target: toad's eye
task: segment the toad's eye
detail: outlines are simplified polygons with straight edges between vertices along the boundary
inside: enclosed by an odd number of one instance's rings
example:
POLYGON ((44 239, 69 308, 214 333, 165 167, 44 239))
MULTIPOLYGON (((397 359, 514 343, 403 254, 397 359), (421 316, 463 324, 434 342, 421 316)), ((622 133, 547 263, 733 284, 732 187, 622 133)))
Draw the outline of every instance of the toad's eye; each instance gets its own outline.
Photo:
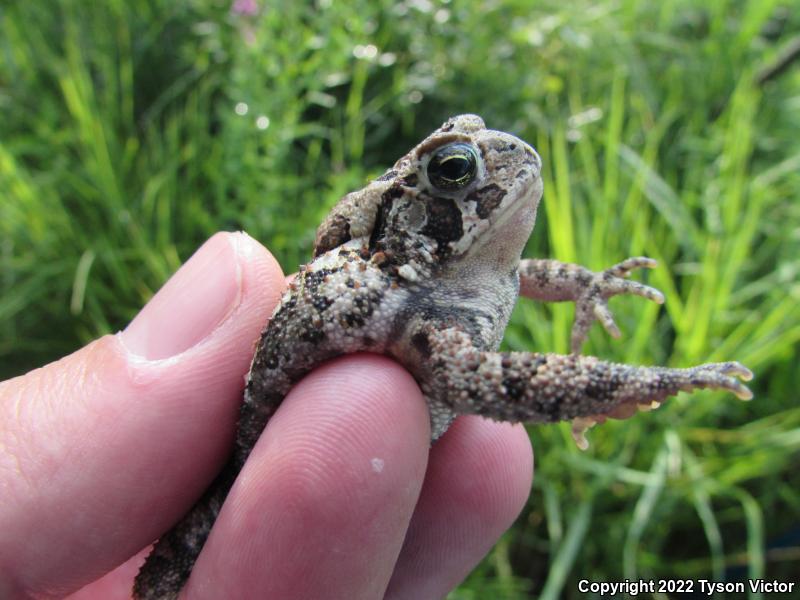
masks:
POLYGON ((453 190, 463 188, 473 181, 477 172, 478 158, 474 147, 469 144, 457 142, 446 145, 436 151, 432 156, 427 166, 427 175, 431 184, 440 189, 447 190, 453 190))

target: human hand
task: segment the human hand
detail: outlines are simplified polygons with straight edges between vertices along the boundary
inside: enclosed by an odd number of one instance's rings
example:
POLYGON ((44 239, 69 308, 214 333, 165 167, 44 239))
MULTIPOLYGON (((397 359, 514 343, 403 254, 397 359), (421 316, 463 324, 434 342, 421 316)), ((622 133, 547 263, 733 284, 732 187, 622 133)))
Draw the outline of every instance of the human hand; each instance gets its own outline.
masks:
MULTIPOLYGON (((256 341, 285 284, 278 264, 261 245, 242 233, 215 235, 180 269, 122 333, 104 337, 61 360, 0 385, 0 598, 129 598, 132 581, 148 550, 141 550, 180 519, 213 478, 231 448, 243 383, 256 341)), ((435 598, 443 596, 469 572, 518 514, 530 489, 532 454, 523 428, 472 417, 463 417, 430 449, 427 410, 416 383, 406 371, 386 357, 353 354, 324 364, 296 385, 270 422, 231 491, 183 594, 189 598, 435 598)))

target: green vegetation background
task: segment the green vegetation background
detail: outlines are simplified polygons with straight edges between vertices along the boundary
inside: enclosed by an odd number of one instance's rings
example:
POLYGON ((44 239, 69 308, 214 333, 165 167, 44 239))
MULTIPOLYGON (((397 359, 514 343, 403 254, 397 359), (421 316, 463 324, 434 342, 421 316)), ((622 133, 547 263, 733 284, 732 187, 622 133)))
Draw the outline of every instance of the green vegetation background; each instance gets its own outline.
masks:
MULTIPOLYGON (((665 307, 622 297, 611 302, 625 336, 614 342, 595 326, 587 351, 633 363, 686 366, 703 361, 738 359, 756 371, 754 402, 742 404, 729 394, 685 394, 654 413, 591 430, 589 452, 576 451, 567 425, 531 428, 538 470, 531 499, 515 527, 451 598, 578 598, 577 581, 646 578, 738 579, 760 575, 791 581, 800 570, 800 410, 797 400, 800 327, 800 69, 795 65, 763 84, 757 78, 800 30, 800 5, 795 1, 618 0, 445 2, 434 0, 267 2, 112 0, 101 3, 61 0, 57 2, 4 2, 0 11, 0 377, 15 375, 69 352, 95 337, 119 330, 204 239, 219 229, 244 229, 268 245, 289 273, 309 257, 315 226, 337 198, 374 177, 449 115, 468 111, 481 113, 491 127, 514 132, 537 146, 545 162, 545 199, 527 256, 550 256, 601 268, 633 254, 659 258, 660 268, 643 276, 668 295, 665 307)), ((504 342, 514 348, 566 352, 572 306, 539 306, 522 301, 504 342)))

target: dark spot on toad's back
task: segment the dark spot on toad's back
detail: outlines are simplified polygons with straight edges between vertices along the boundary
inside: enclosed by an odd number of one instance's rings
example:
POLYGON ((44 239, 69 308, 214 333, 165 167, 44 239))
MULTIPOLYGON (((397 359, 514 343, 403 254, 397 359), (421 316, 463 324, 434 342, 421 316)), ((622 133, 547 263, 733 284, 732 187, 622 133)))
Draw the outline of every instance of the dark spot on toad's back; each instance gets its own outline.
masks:
POLYGON ((519 377, 510 377, 503 379, 502 383, 505 389, 506 395, 509 398, 513 400, 518 400, 524 397, 527 390, 530 387, 528 383, 519 377))
POLYGON ((411 341, 414 348, 418 350, 423 358, 428 358, 432 355, 430 343, 428 337, 425 333, 419 332, 412 336, 411 341))
POLYGON ((397 172, 396 170, 389 170, 379 177, 376 181, 389 181, 396 177, 398 173, 397 172))
POLYGON ((512 151, 517 147, 515 143, 507 143, 503 141, 496 141, 491 146, 494 151, 501 153, 512 151))
POLYGON ((316 344, 322 341, 326 337, 324 331, 314 326, 310 321, 306 321, 299 335, 300 339, 309 343, 316 344))
POLYGON ((332 272, 330 269, 321 269, 317 271, 308 271, 304 273, 304 282, 307 288, 315 291, 320 285, 332 272))
POLYGON ((321 295, 317 295, 312 298, 312 305, 318 312, 323 312, 333 304, 333 300, 327 296, 321 295))
POLYGON ((364 319, 363 315, 356 313, 346 313, 344 316, 344 320, 348 327, 353 327, 355 326, 360 327, 364 325, 364 319))

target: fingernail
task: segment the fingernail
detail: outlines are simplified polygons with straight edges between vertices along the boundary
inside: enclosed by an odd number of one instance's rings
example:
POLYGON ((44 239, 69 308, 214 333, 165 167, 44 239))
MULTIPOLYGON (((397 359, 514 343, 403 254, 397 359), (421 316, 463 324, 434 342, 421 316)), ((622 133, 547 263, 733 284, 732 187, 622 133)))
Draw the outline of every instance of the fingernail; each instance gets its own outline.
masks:
POLYGON ((164 359, 184 352, 204 339, 225 321, 239 303, 241 294, 241 270, 237 259, 236 234, 218 233, 202 245, 195 253, 166 283, 153 297, 120 335, 124 344, 130 352, 149 360, 164 359))

